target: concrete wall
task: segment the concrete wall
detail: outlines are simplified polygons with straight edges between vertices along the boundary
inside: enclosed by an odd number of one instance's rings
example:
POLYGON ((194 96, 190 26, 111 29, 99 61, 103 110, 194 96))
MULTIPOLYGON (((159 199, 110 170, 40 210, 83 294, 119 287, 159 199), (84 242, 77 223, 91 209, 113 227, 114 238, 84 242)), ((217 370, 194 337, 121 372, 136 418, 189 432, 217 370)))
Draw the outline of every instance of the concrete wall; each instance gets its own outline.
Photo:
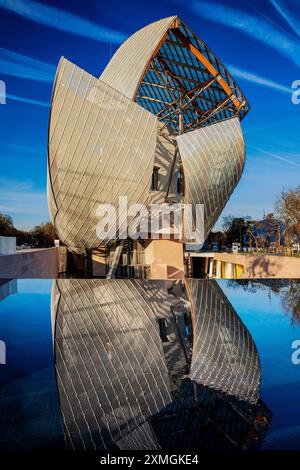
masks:
POLYGON ((238 265, 238 271, 240 275, 240 278, 300 278, 300 257, 292 257, 267 254, 262 253, 258 254, 247 255, 226 253, 214 253, 214 259, 227 263, 233 263, 238 265), (241 266, 244 272, 242 273, 241 266))
POLYGON ((6 255, 0 255, 0 278, 56 278, 59 271, 59 263, 61 266, 61 256, 66 249, 63 247, 56 248, 52 248, 29 250, 22 250, 18 251, 14 254, 6 255), (60 252, 60 263, 57 259, 60 252))
POLYGON ((145 265, 150 265, 151 269, 151 279, 182 279, 184 276, 183 247, 182 243, 172 240, 149 240, 145 245, 145 265))

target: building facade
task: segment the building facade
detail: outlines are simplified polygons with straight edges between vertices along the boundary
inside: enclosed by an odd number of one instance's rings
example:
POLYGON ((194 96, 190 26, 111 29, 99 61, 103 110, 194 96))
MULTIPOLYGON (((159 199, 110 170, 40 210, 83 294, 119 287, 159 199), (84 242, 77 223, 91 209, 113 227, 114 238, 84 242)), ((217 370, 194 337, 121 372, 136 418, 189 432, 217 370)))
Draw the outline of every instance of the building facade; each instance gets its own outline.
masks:
POLYGON ((52 299, 52 317, 56 375, 61 413, 63 418, 66 447, 70 449, 134 450, 207 449, 222 450, 259 448, 270 421, 270 412, 259 397, 261 373, 258 353, 253 338, 215 280, 155 281, 123 279, 114 280, 86 279, 59 279, 53 282, 52 299))
MULTIPOLYGON (((96 229, 99 218, 99 204, 110 204, 116 209, 120 217, 124 215, 124 206, 120 207, 119 196, 125 196, 128 204, 142 204, 148 207, 154 204, 192 204, 192 226, 196 227, 195 204, 202 204, 204 209, 202 236, 204 241, 217 220, 241 176, 245 158, 245 146, 240 122, 249 110, 249 105, 242 92, 221 62, 194 32, 176 15, 148 25, 129 37, 118 49, 99 78, 94 77, 64 58, 60 59, 55 79, 51 104, 48 150, 48 201, 53 224, 60 239, 71 251, 80 255, 89 254, 96 275, 113 277, 121 273, 131 276, 157 278, 182 278, 184 274, 184 243, 194 243, 194 239, 186 238, 183 232, 185 221, 178 227, 173 220, 167 234, 159 227, 154 230, 150 223, 140 240, 123 240, 117 230, 116 237, 100 240, 96 229)), ((129 217, 124 225, 135 222, 129 217)))

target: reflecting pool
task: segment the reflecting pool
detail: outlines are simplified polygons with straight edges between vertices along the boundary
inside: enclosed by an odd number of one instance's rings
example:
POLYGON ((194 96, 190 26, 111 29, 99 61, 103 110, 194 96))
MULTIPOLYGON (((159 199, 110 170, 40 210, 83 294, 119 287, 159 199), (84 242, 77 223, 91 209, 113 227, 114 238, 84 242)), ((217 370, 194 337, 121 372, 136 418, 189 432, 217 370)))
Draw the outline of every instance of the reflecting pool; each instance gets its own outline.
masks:
POLYGON ((300 312, 300 283, 296 281, 266 280, 262 281, 224 281, 188 279, 184 282, 131 280, 60 279, 56 280, 0 280, 0 449, 60 448, 65 449, 176 449, 300 449, 300 407, 298 400, 300 389, 300 312))

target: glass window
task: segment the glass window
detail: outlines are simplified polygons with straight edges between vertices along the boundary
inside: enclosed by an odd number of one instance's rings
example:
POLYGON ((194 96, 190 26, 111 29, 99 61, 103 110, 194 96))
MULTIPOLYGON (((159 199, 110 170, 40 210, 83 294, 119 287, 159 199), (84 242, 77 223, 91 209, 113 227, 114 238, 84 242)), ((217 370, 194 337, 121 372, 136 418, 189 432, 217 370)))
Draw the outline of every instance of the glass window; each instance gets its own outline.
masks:
POLYGON ((151 190, 157 191, 158 190, 159 176, 159 169, 158 167, 154 167, 152 175, 152 179, 151 190))
POLYGON ((168 342, 168 339, 166 329, 166 324, 165 319, 161 318, 158 318, 159 329, 160 335, 162 342, 168 342))
POLYGON ((177 195, 183 195, 183 177, 182 168, 180 168, 177 174, 177 195))

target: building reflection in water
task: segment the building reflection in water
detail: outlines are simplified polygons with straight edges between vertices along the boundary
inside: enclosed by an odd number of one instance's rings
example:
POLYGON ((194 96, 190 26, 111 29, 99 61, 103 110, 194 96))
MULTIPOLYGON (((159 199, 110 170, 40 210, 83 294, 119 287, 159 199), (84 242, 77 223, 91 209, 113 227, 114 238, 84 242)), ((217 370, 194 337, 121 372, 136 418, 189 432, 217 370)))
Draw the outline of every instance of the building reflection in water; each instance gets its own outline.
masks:
POLYGON ((16 294, 17 292, 17 281, 16 279, 8 280, 4 279, 0 279, 0 302, 10 295, 16 294))
POLYGON ((259 397, 260 373, 259 357, 253 339, 217 283, 212 280, 187 280, 185 284, 166 281, 59 279, 54 282, 52 292, 52 315, 54 328, 55 359, 60 405, 63 418, 66 447, 73 449, 244 449, 259 448, 269 425, 271 413, 259 397))

